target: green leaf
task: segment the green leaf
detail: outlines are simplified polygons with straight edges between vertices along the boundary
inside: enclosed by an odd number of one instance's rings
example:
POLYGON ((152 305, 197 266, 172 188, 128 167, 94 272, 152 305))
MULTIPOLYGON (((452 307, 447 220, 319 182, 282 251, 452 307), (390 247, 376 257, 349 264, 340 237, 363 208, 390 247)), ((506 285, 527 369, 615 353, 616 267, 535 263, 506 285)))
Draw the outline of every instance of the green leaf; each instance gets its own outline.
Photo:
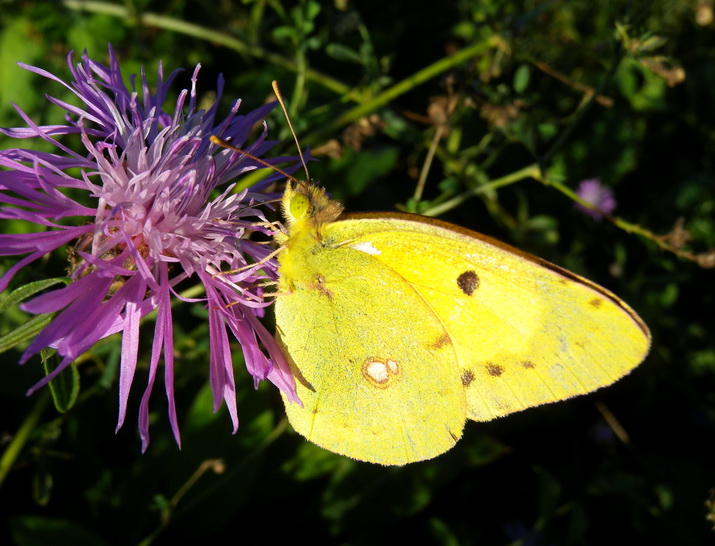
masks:
POLYGON ((305 40, 304 41, 305 48, 308 49, 316 50, 321 49, 322 44, 321 40, 317 37, 312 37, 305 40))
POLYGON ((517 68, 514 74, 513 81, 513 88, 517 93, 522 94, 526 89, 529 83, 530 77, 530 70, 528 65, 522 65, 517 68))
POLYGON ((287 26, 281 26, 274 28, 271 32, 272 36, 275 40, 280 42, 284 40, 293 40, 296 36, 294 28, 287 26))
POLYGON ((45 326, 51 322, 54 314, 41 314, 33 317, 18 327, 0 337, 0 353, 7 351, 21 344, 26 341, 34 338, 45 326))
POLYGON ((14 290, 5 297, 0 298, 0 312, 1 314, 4 310, 25 300, 37 293, 45 289, 60 283, 68 284, 68 279, 61 277, 42 280, 29 283, 14 290))
MULTIPOLYGON (((76 365, 73 361, 61 372, 53 379, 49 382, 49 386, 56 409, 61 413, 65 413, 72 408, 75 403, 79 393, 79 374, 76 365)), ((48 375, 56 369, 60 363, 60 356, 53 350, 42 350, 43 363, 46 375, 48 375)))
POLYGON ((550 122, 546 122, 537 124, 537 129, 540 136, 543 141, 547 141, 556 137, 558 133, 558 127, 556 123, 550 122))
POLYGON ((337 43, 331 43, 326 46, 326 53, 334 59, 345 62, 352 62, 358 64, 362 64, 361 55, 354 50, 344 45, 337 43))
POLYGON ((39 468, 33 475, 32 484, 33 500, 40 506, 47 506, 51 498, 53 487, 53 481, 52 474, 44 468, 39 468))
POLYGON ((454 533, 449 524, 448 524, 442 519, 433 517, 429 519, 428 523, 432 535, 439 544, 447 546, 459 546, 460 542, 459 537, 454 533))
POLYGON ((370 150, 362 150, 359 154, 352 151, 346 151, 344 158, 340 163, 346 166, 350 164, 351 168, 341 174, 344 178, 348 190, 351 195, 358 195, 377 180, 386 175, 392 170, 399 157, 399 150, 393 146, 385 146, 381 148, 370 150))
POLYGON ((28 112, 35 111, 38 107, 41 94, 35 92, 36 84, 35 75, 25 70, 20 69, 15 63, 20 59, 31 64, 42 56, 42 48, 32 36, 36 30, 27 18, 14 18, 4 12, 0 35, 0 123, 4 126, 18 123, 17 113, 11 106, 12 101, 18 103, 28 112))
MULTIPOLYGON (((35 315, 13 330, 0 336, 0 353, 7 351, 35 337, 46 325, 50 323, 54 315, 53 313, 35 315)), ((14 306, 47 288, 60 283, 67 284, 67 278, 52 278, 33 282, 18 288, 7 295, 4 294, 0 295, 0 313, 3 313, 7 309, 14 306)))
POLYGON ((305 16, 306 20, 312 21, 317 17, 321 10, 321 4, 315 1, 311 1, 306 3, 305 10, 305 16))

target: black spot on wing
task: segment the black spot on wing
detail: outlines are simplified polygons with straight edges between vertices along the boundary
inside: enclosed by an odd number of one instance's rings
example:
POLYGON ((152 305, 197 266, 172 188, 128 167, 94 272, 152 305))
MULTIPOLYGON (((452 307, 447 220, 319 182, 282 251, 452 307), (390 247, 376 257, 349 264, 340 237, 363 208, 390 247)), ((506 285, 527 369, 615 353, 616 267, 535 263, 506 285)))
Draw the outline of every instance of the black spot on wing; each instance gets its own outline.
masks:
POLYGON ((478 289, 480 281, 478 275, 473 270, 469 270, 460 274, 457 279, 457 284, 461 291, 466 295, 471 296, 478 289))
POLYGON ((487 362, 485 366, 487 372, 490 376, 494 377, 498 377, 502 375, 505 371, 503 367, 499 365, 489 362, 487 362))
POLYGON ((439 349, 445 346, 453 344, 449 335, 445 331, 433 342, 430 344, 430 348, 439 349))

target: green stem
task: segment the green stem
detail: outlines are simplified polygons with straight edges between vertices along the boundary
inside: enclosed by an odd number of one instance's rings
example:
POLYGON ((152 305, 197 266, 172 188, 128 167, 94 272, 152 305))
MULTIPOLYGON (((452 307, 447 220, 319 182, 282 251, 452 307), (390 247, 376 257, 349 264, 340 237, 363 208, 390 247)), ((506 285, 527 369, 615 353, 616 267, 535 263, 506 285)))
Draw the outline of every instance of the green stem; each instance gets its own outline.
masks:
POLYGON ((0 488, 16 461, 37 425, 45 408, 50 400, 50 393, 48 388, 44 388, 38 397, 34 405, 0 459, 0 488))
POLYGON ((612 80, 623 58, 624 54, 623 48, 618 47, 614 53, 613 63, 608 73, 596 90, 591 95, 587 101, 576 111, 573 120, 555 140, 544 155, 539 160, 544 170, 552 158, 561 147, 568 139, 576 128, 584 118, 586 113, 589 111, 599 95, 601 95, 612 80))
MULTIPOLYGON (((293 72, 298 72, 299 67, 293 61, 275 53, 270 52, 257 45, 251 45, 240 39, 220 33, 215 30, 174 18, 151 12, 144 12, 136 15, 121 5, 89 0, 63 0, 63 4, 70 9, 78 10, 109 15, 123 19, 130 23, 142 26, 160 28, 200 39, 232 49, 244 55, 264 60, 293 72)), ((305 68, 305 78, 324 86, 339 95, 347 97, 357 102, 367 100, 364 96, 341 82, 310 68, 305 68)))
POLYGON ((715 250, 711 250, 700 254, 696 254, 682 249, 671 244, 670 243, 667 236, 662 236, 640 226, 610 215, 602 211, 597 207, 581 198, 570 188, 556 181, 550 180, 545 177, 534 177, 545 185, 553 187, 574 201, 585 207, 598 212, 602 214, 604 218, 626 232, 640 236, 653 242, 661 249, 672 253, 680 257, 697 263, 704 268, 710 268, 715 267, 715 250))
POLYGON ((417 204, 421 200, 428 175, 430 169, 441 138, 444 132, 444 126, 440 125, 436 129, 430 145, 422 168, 420 174, 413 197, 413 199, 417 204))
POLYGON ((527 178, 533 178, 537 180, 541 180, 541 173, 538 164, 535 163, 504 176, 493 180, 488 183, 470 189, 458 195, 451 199, 422 212, 425 216, 437 216, 460 205, 471 197, 506 186, 527 178))
POLYGON ((413 74, 374 97, 345 112, 318 132, 304 138, 304 141, 320 142, 337 130, 357 120, 425 82, 461 64, 493 47, 498 43, 495 36, 489 39, 466 48, 448 57, 443 58, 413 74))
POLYGON ((200 476, 204 474, 205 470, 203 466, 189 478, 180 488, 169 503, 168 510, 161 519, 158 525, 152 532, 139 542, 139 546, 150 546, 159 535, 170 525, 173 520, 192 509, 198 504, 202 503, 219 489, 226 486, 229 480, 238 478, 249 462, 258 456, 283 434, 287 426, 287 419, 282 419, 274 428, 272 432, 254 449, 230 470, 224 473, 221 480, 217 480, 192 499, 179 506, 179 501, 197 481, 200 476))

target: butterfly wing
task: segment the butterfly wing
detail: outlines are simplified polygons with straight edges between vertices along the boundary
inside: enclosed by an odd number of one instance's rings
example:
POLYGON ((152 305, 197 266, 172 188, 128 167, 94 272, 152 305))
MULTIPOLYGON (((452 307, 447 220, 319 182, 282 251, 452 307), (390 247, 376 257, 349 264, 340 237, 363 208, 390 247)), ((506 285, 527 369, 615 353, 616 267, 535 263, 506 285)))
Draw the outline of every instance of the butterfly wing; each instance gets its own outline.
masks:
POLYGON ((475 420, 487 420, 519 410, 589 392, 616 381, 640 363, 648 352, 650 341, 648 329, 635 312, 613 294, 589 281, 549 263, 474 232, 445 223, 412 215, 375 214, 350 216, 331 225, 331 235, 340 245, 360 251, 381 262, 416 291, 442 322, 457 355, 460 381, 466 392, 468 417, 475 420))
MULTIPOLYGON (((466 416, 466 401, 457 366, 455 351, 442 323, 418 291, 387 266, 368 254, 341 244, 333 237, 334 247, 315 245, 283 257, 282 267, 289 278, 282 281, 291 285, 290 292, 278 296, 275 308, 278 340, 296 376, 297 393, 304 406, 286 402, 287 415, 294 428, 312 442, 334 452, 358 459, 385 464, 401 464, 431 458, 451 448, 460 437, 466 416)), ((333 223, 324 228, 329 236, 333 223)))

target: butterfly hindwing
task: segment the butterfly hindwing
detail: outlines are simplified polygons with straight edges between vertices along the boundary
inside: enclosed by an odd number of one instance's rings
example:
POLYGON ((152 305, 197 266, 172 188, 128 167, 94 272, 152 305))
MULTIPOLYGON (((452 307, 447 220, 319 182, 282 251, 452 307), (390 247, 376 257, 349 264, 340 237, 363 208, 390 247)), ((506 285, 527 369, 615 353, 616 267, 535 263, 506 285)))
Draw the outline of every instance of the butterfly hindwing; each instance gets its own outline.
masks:
POLYGON ((294 428, 311 441, 332 451, 358 459, 387 464, 401 464, 433 457, 451 448, 460 436, 466 417, 466 399, 459 377, 454 349, 443 325, 416 290, 389 268, 368 254, 339 244, 334 247, 317 246, 301 257, 302 276, 294 280, 293 293, 278 297, 276 308, 279 341, 292 366, 303 407, 290 403, 286 404, 287 414, 294 428))

